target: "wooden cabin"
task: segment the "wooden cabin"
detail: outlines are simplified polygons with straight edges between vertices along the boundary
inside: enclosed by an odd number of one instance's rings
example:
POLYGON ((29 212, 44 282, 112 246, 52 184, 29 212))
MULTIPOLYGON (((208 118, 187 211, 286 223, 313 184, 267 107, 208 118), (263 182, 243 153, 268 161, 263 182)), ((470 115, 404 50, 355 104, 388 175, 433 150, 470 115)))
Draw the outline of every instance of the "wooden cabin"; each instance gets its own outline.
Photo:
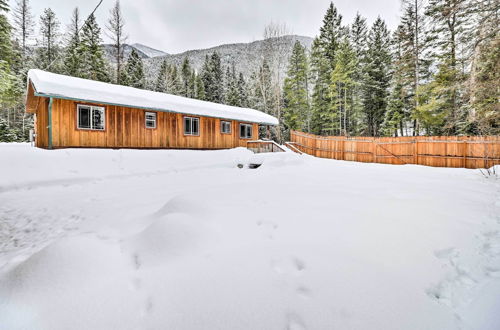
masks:
POLYGON ((218 149, 238 147, 246 147, 248 141, 259 139, 259 125, 270 126, 277 125, 279 121, 274 117, 253 109, 235 107, 162 93, 61 75, 39 70, 30 70, 28 74, 26 108, 27 112, 35 114, 35 146, 42 148, 90 147, 103 148, 174 148, 197 149, 218 149))

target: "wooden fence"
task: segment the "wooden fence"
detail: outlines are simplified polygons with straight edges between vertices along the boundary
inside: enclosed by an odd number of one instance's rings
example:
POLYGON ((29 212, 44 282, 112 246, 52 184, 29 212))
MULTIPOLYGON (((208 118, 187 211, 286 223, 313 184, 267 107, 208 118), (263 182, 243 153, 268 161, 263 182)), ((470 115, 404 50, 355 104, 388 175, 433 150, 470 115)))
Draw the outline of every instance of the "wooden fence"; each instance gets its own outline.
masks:
POLYGON ((305 153, 318 157, 352 161, 392 164, 414 164, 439 167, 487 168, 500 164, 500 136, 438 136, 398 137, 383 137, 379 138, 365 137, 320 136, 291 130, 291 141, 296 148, 305 153))

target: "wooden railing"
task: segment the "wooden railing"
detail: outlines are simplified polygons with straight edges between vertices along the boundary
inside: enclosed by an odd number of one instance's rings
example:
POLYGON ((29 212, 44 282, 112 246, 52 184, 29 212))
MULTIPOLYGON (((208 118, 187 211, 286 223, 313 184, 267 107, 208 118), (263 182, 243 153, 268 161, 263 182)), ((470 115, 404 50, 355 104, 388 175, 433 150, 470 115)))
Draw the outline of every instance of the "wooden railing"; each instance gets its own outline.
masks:
POLYGON ((392 164, 414 164, 439 167, 487 168, 500 164, 500 136, 443 136, 393 137, 386 137, 380 138, 366 137, 321 136, 295 131, 291 131, 291 141, 296 148, 305 153, 318 157, 352 161, 392 164))
POLYGON ((247 144, 247 148, 255 153, 274 152, 285 152, 285 151, 280 145, 273 141, 267 140, 256 140, 254 141, 248 141, 247 144))
POLYGON ((295 142, 285 142, 284 145, 289 149, 296 153, 303 154, 303 152, 298 149, 295 142))

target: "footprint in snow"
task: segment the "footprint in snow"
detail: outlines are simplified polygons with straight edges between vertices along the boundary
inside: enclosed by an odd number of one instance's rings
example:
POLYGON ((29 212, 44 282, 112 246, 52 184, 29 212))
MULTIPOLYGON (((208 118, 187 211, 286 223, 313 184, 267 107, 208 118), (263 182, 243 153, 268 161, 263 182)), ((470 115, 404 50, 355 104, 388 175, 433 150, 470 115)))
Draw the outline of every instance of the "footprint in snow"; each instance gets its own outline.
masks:
POLYGON ((496 278, 500 278, 500 267, 492 267, 488 266, 484 268, 487 276, 496 278))
POLYGON ((292 259, 293 260, 296 270, 300 272, 304 270, 305 270, 306 267, 305 262, 300 259, 296 257, 292 259))
POLYGON ((305 298, 310 298, 312 295, 312 293, 310 289, 305 286, 299 286, 296 290, 297 294, 302 297, 305 298))
POLYGON ((303 322, 299 316, 295 313, 288 313, 286 317, 286 330, 306 330, 306 328, 303 322))
POLYGON ((151 313, 153 309, 153 304, 152 297, 148 296, 144 305, 144 309, 141 311, 141 315, 142 317, 146 316, 146 315, 151 313))
POLYGON ((434 254, 437 258, 442 259, 446 259, 456 257, 458 256, 458 252, 454 249, 456 248, 445 248, 447 249, 436 250, 435 249, 434 254))
POLYGON ((273 240, 274 238, 274 232, 278 227, 278 225, 271 221, 260 220, 256 222, 257 226, 261 227, 265 233, 268 239, 273 240))
POLYGON ((138 254, 134 254, 133 257, 133 263, 136 270, 139 270, 141 266, 141 261, 138 254))

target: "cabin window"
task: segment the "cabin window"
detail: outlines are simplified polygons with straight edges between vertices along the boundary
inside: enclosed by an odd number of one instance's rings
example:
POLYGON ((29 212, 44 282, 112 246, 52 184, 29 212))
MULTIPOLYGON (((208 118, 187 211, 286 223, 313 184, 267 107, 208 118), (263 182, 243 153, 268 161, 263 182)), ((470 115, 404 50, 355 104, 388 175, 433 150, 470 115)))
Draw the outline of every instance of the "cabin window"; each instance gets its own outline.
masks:
POLYGON ((184 134, 187 135, 199 136, 199 118, 193 117, 184 117, 184 134))
POLYGON ((145 112, 145 127, 148 128, 156 128, 156 124, 157 114, 154 112, 145 112))
POLYGON ((231 122, 227 121, 221 121, 221 133, 228 134, 232 133, 231 132, 231 122))
POLYGON ((79 129, 96 130, 105 130, 105 111, 104 107, 93 106, 83 105, 77 105, 77 126, 79 129))
POLYGON ((253 138, 252 137, 252 128, 253 128, 251 124, 240 124, 240 138, 249 139, 253 138))

